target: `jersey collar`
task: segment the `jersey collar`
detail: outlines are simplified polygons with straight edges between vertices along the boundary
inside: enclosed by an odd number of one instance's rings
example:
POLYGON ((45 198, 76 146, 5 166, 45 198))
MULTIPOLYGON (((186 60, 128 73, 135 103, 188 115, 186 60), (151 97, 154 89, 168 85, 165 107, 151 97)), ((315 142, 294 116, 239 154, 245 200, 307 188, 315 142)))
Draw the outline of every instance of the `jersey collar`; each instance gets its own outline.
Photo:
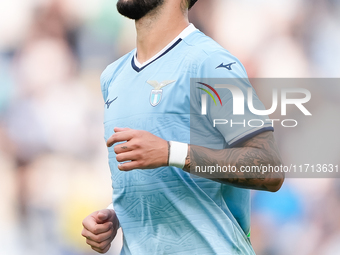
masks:
POLYGON ((137 49, 135 49, 134 55, 132 59, 132 65, 133 69, 139 72, 144 69, 144 68, 150 64, 163 56, 171 50, 185 38, 193 32, 197 30, 195 26, 191 24, 183 30, 178 36, 165 47, 155 55, 151 58, 142 64, 138 62, 137 57, 137 49))

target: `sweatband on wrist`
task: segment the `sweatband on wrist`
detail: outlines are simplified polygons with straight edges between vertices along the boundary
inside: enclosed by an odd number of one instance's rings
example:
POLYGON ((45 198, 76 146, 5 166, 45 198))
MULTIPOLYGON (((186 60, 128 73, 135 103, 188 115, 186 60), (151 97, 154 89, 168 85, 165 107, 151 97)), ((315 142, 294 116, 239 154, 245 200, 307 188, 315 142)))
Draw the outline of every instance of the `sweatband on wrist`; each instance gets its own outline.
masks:
POLYGON ((187 156, 188 152, 188 144, 179 142, 171 141, 169 141, 170 146, 169 155, 169 166, 174 166, 183 169, 183 168, 185 165, 185 160, 187 156))

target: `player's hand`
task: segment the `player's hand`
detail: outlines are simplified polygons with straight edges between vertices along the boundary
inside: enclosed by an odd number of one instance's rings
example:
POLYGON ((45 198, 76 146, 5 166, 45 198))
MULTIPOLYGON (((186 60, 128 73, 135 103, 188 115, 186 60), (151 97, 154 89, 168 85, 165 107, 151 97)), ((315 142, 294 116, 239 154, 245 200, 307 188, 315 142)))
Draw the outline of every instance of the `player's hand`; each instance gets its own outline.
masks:
POLYGON ((137 130, 126 128, 114 128, 115 133, 107 140, 107 146, 110 147, 119 142, 124 142, 114 146, 114 150, 116 154, 116 158, 118 162, 126 162, 119 165, 118 168, 122 171, 129 171, 135 169, 150 169, 168 165, 168 142, 146 131, 137 130))
POLYGON ((116 236, 119 225, 118 219, 113 209, 105 209, 103 210, 97 211, 91 214, 84 219, 82 223, 84 227, 81 234, 86 238, 86 243, 91 246, 92 249, 99 253, 105 253, 111 248, 111 243, 116 236))

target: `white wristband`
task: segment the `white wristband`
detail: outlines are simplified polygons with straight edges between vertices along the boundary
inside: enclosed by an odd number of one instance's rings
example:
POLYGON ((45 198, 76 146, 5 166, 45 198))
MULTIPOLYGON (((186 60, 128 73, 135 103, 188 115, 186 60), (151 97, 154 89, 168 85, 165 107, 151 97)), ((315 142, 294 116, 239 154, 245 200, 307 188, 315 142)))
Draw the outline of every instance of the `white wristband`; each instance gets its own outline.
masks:
POLYGON ((183 169, 188 152, 188 144, 184 143, 177 142, 173 141, 169 141, 170 146, 169 155, 169 166, 174 166, 183 169))

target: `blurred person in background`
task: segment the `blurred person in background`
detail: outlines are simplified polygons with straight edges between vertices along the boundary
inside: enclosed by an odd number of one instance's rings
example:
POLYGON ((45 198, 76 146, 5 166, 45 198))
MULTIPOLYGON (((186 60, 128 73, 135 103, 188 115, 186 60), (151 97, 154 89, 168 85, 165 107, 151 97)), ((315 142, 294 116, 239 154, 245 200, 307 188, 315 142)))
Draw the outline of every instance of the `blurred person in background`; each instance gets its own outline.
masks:
MULTIPOLYGON (((53 189, 50 185, 45 186, 54 174, 54 180, 62 180, 61 174, 68 164, 66 158, 64 165, 56 171, 55 165, 59 154, 72 155, 76 158, 84 157, 88 154, 92 154, 95 147, 91 145, 91 139, 87 139, 86 144, 81 145, 83 134, 92 127, 87 115, 92 112, 93 107, 89 104, 92 100, 89 92, 76 80, 77 68, 75 50, 75 40, 76 26, 68 20, 63 2, 54 0, 36 8, 20 49, 13 52, 13 57, 12 71, 15 75, 13 82, 16 87, 12 88, 12 98, 4 108, 2 115, 0 128, 4 127, 1 133, 5 134, 5 139, 0 139, 6 156, 13 161, 13 169, 16 177, 13 185, 15 189, 18 224, 19 229, 18 234, 21 241, 17 249, 27 250, 27 253, 44 254, 47 250, 51 254, 57 253, 62 249, 58 240, 58 229, 57 224, 59 220, 55 209, 60 201, 57 193, 58 187, 53 189), (40 176, 46 176, 44 182, 40 183, 40 176), (74 100, 73 95, 77 95, 78 100, 74 100), (84 126, 80 131, 79 126, 84 126)), ((73 173, 77 170, 77 164, 74 163, 73 173)), ((65 184, 58 186, 66 188, 65 184)))
MULTIPOLYGON (((44 154, 54 150, 58 141, 53 140, 53 144, 49 142, 51 129, 51 120, 57 118, 52 109, 59 109, 58 105, 48 100, 52 98, 58 102, 62 102, 57 97, 55 91, 69 81, 74 73, 74 59, 67 38, 68 30, 58 1, 53 1, 43 8, 38 8, 22 48, 14 55, 14 64, 18 86, 15 92, 14 99, 9 105, 4 117, 9 138, 13 148, 13 152, 16 167, 18 195, 17 201, 22 239, 24 241, 23 246, 39 252, 48 247, 57 250, 57 245, 50 241, 56 238, 55 228, 49 229, 50 223, 54 218, 54 211, 42 203, 37 205, 32 201, 39 198, 30 196, 32 166, 36 160, 44 154), (38 245, 34 239, 41 233, 45 240, 44 245, 38 245), (33 226, 32 221, 40 222, 33 226)), ((66 95, 65 91, 61 93, 66 95)))
MULTIPOLYGON (((208 178, 203 174, 198 178, 190 177, 190 168, 197 166, 226 165, 230 164, 237 167, 262 164, 280 165, 281 161, 272 133, 273 129, 268 123, 262 128, 236 128, 231 130, 223 127, 208 131, 209 122, 208 118, 196 129, 202 131, 200 144, 211 148, 188 144, 190 135, 190 103, 199 105, 194 98, 190 98, 190 78, 199 77, 246 78, 247 74, 238 59, 195 28, 188 20, 188 10, 195 4, 195 0, 149 0, 144 2, 133 0, 118 0, 117 9, 122 15, 135 20, 137 32, 137 48, 107 67, 100 78, 105 105, 105 137, 109 151, 109 161, 113 191, 113 205, 115 209, 105 209, 93 213, 84 219, 82 234, 93 250, 104 254, 108 251, 119 227, 122 227, 124 240, 121 254, 182 254, 186 253, 209 254, 254 254, 250 241, 250 189, 273 191, 279 190, 283 182, 284 175, 271 173, 265 174, 247 173, 227 174, 208 178), (162 91, 163 97, 151 94, 155 91, 162 91), (214 136, 214 142, 209 141, 214 136), (145 171, 139 169, 150 169, 145 171)), ((222 110, 225 114, 231 106, 230 93, 221 92, 222 99, 227 103, 222 110)), ((247 82, 235 83, 245 92, 251 85, 247 82)), ((254 117, 247 108, 246 119, 254 117)), ((264 106, 255 98, 258 110, 264 106)), ((216 114, 211 110, 209 118, 216 114)))

